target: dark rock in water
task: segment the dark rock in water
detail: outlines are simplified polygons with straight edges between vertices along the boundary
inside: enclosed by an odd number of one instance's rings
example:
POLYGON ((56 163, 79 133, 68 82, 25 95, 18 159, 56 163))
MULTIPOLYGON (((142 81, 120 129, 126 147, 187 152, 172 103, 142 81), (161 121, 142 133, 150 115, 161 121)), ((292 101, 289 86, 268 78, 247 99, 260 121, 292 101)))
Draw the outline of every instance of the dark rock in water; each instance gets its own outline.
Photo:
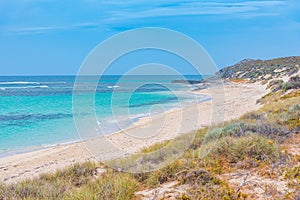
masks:
POLYGON ((188 84, 196 84, 203 83, 206 81, 202 80, 187 80, 181 79, 179 80, 174 80, 170 83, 188 84))
POLYGON ((208 85, 206 84, 200 84, 198 85, 197 85, 193 87, 193 91, 200 90, 202 90, 208 88, 208 85))
POLYGON ((223 85, 228 84, 222 80, 219 76, 215 75, 216 76, 213 76, 203 80, 183 80, 185 79, 178 80, 174 80, 170 83, 177 84, 183 84, 192 85, 192 89, 193 91, 206 89, 214 86, 223 85))

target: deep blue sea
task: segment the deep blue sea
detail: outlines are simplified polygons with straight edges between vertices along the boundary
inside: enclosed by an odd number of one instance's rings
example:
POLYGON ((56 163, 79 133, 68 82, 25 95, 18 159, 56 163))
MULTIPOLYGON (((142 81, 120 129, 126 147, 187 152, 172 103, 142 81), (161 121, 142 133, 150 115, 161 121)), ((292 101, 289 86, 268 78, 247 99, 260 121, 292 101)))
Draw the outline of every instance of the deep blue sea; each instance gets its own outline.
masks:
MULTIPOLYGON (((2 76, 0 79, 0 156, 3 156, 20 152, 28 151, 53 145, 78 141, 80 138, 76 130, 73 117, 74 112, 72 108, 72 102, 73 88, 76 76, 2 76)), ((192 90, 191 86, 180 84, 172 84, 171 81, 180 78, 175 76, 132 76, 120 80, 121 76, 103 76, 99 81, 94 77, 86 77, 80 80, 80 90, 76 90, 76 95, 80 95, 81 106, 81 110, 85 110, 85 107, 90 106, 85 102, 85 98, 89 98, 91 93, 95 93, 94 102, 95 113, 86 112, 84 117, 88 119, 96 114, 99 127, 95 127, 95 131, 100 131, 106 134, 114 132, 121 128, 115 125, 116 119, 120 120, 123 128, 129 125, 144 116, 161 112, 181 106, 183 102, 186 103, 193 101, 193 96, 186 93, 192 90), (130 120, 126 120, 122 121, 122 115, 126 116, 130 115, 130 120), (92 82, 96 82, 96 88, 90 87, 92 82)), ((194 80, 201 80, 201 76, 186 76, 187 79, 194 80)), ((201 101, 206 98, 201 96, 197 98, 201 101)))

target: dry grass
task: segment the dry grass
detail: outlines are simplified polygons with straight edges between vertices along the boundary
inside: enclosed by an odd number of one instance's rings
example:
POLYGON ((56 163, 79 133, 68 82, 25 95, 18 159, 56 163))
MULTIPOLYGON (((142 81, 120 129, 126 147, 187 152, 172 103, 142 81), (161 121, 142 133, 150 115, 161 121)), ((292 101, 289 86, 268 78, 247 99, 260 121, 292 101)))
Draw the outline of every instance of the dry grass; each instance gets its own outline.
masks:
POLYGON ((230 82, 237 83, 249 83, 249 80, 241 79, 242 78, 238 79, 234 79, 230 80, 230 82))
POLYGON ((68 193, 63 199, 69 200, 78 199, 76 200, 91 199, 101 199, 106 200, 110 199, 119 200, 129 200, 133 198, 135 193, 137 189, 138 183, 131 175, 117 173, 115 172, 106 174, 95 180, 90 182, 77 190, 73 190, 73 191, 68 193))
POLYGON ((216 143, 210 144, 209 142, 207 145, 208 147, 203 148, 211 148, 210 153, 207 155, 212 158, 210 159, 225 160, 231 164, 235 164, 241 161, 249 158, 259 162, 267 161, 273 163, 279 158, 280 154, 278 146, 271 140, 261 136, 255 135, 248 135, 250 136, 245 136, 237 138, 230 136, 225 137, 221 139, 216 143))
POLYGON ((261 122, 270 124, 274 127, 279 127, 284 128, 293 132, 294 131, 300 127, 300 96, 293 97, 295 96, 293 94, 298 93, 299 92, 295 92, 294 91, 292 95, 291 93, 285 95, 285 96, 278 97, 278 100, 272 103, 268 103, 263 106, 260 110, 246 115, 242 117, 242 120, 254 123, 261 123, 261 122))
POLYGON ((67 193, 75 188, 88 183, 91 178, 95 172, 96 168, 94 163, 89 162, 81 164, 76 164, 65 169, 60 170, 53 174, 46 174, 42 175, 38 178, 32 180, 28 180, 22 181, 16 184, 12 184, 3 186, 0 190, 0 199, 61 199, 67 193))

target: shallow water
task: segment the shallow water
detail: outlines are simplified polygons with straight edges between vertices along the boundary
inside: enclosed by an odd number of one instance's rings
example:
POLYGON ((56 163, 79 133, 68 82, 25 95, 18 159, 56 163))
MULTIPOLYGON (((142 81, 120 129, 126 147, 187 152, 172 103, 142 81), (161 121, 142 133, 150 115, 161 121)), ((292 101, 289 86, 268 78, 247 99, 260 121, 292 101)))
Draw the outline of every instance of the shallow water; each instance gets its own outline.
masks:
MULTIPOLYGON (((97 123, 91 125, 87 131, 92 129, 103 134, 111 133, 128 126, 140 118, 150 114, 160 113, 170 109, 183 106, 182 104, 188 103, 195 100, 193 95, 188 95, 186 91, 192 90, 190 86, 178 84, 171 84, 171 81, 181 77, 171 76, 131 76, 120 81, 120 76, 103 76, 99 82, 96 77, 87 77, 80 79, 79 84, 75 93, 77 102, 81 102, 76 106, 80 111, 79 115, 72 108, 73 96, 73 87, 76 76, 8 76, 4 77, 0 77, 0 156, 11 154, 13 152, 17 152, 80 140, 74 121, 74 116, 79 116, 88 122, 96 115, 97 123), (96 102, 90 102, 92 96, 96 102), (92 86, 96 83, 96 89, 92 86)), ((191 76, 186 79, 198 80, 202 77, 196 76, 191 76)), ((198 101, 205 99, 198 96, 198 101)))

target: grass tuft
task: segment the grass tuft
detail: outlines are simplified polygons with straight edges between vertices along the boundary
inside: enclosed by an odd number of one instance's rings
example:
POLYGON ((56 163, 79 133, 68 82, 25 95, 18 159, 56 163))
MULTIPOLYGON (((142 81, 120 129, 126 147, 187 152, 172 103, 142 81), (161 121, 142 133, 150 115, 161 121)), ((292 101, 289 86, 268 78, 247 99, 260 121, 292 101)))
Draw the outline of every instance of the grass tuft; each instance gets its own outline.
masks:
POLYGON ((133 198, 138 186, 138 182, 130 175, 126 174, 122 174, 115 172, 111 173, 108 173, 92 182, 90 182, 79 189, 78 190, 74 190, 64 197, 65 200, 70 200, 77 199, 75 200, 90 199, 97 199, 102 200, 100 199, 106 200, 110 199, 119 200, 129 200, 133 198))
POLYGON ((242 122, 239 122, 235 123, 231 123, 221 128, 215 128, 209 131, 205 137, 204 140, 205 143, 209 142, 213 140, 217 140, 227 136, 238 137, 246 136, 256 134, 262 135, 262 136, 274 139, 279 137, 283 137, 288 135, 290 132, 282 128, 278 128, 273 125, 274 126, 267 124, 262 123, 256 124, 242 122))
POLYGON ((213 142, 208 143, 202 148, 209 148, 210 150, 208 156, 209 159, 227 162, 231 164, 235 164, 239 162, 247 159, 251 159, 260 162, 267 161, 272 163, 277 161, 280 157, 280 152, 278 146, 271 140, 261 136, 253 134, 255 135, 250 135, 236 138, 236 137, 229 136, 222 138, 215 143, 213 142))

